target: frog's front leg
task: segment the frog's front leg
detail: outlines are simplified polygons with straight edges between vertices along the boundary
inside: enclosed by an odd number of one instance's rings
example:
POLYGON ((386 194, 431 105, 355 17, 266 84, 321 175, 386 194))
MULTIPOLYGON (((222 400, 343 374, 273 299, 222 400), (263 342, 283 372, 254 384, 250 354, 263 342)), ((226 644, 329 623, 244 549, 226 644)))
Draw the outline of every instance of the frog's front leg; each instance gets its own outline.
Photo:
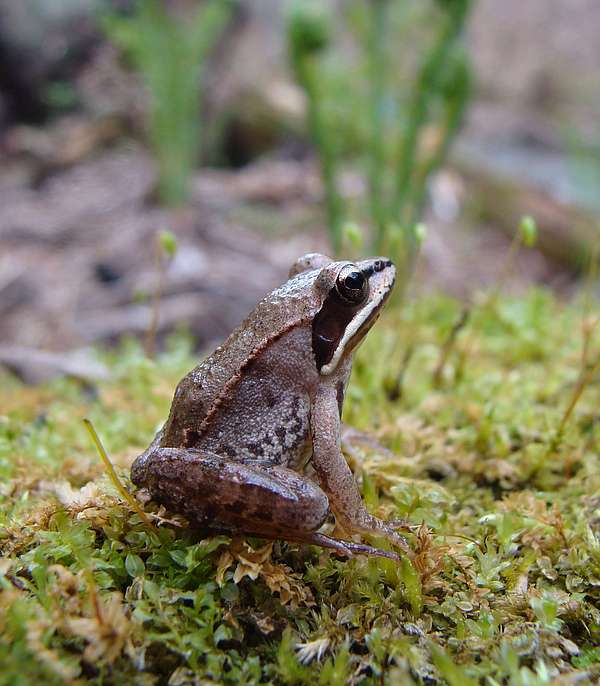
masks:
POLYGON ((215 528, 268 538, 278 538, 331 548, 346 556, 359 554, 376 555, 398 559, 392 554, 352 542, 337 540, 317 532, 329 513, 329 502, 324 492, 309 479, 287 468, 235 462, 205 450, 157 447, 156 442, 133 463, 131 472, 132 480, 138 486, 147 488, 153 498, 172 511, 182 514, 193 522, 215 528))
POLYGON ((312 409, 311 424, 313 440, 313 464, 323 488, 329 499, 331 507, 340 525, 350 533, 358 533, 382 535, 401 547, 405 552, 410 553, 406 540, 396 532, 392 525, 371 515, 366 509, 351 471, 341 451, 340 444, 340 421, 336 388, 331 385, 325 385, 318 389, 312 409))

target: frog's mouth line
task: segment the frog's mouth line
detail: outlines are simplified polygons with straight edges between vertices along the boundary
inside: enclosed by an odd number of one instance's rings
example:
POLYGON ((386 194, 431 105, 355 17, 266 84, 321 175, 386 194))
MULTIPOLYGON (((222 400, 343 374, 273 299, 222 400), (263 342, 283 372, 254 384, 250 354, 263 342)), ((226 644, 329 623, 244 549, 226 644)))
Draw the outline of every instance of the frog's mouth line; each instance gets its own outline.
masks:
POLYGON ((371 301, 354 316, 347 327, 330 361, 321 367, 320 372, 323 375, 329 375, 335 370, 342 356, 346 350, 355 348, 361 341, 377 319, 383 305, 389 296, 392 290, 393 282, 388 288, 383 290, 378 298, 371 301))

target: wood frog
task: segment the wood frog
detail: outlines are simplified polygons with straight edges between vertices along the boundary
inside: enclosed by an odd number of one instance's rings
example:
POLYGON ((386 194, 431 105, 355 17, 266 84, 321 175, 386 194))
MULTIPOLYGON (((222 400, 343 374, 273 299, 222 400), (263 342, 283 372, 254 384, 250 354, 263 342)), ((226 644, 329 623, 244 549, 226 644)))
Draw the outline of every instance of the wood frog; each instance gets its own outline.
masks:
POLYGON ((396 530, 400 525, 378 519, 366 510, 356 483, 340 448, 340 420, 344 396, 351 370, 353 353, 378 317, 394 286, 395 268, 390 260, 381 256, 356 262, 336 261, 315 252, 299 258, 290 271, 289 280, 264 298, 219 348, 184 377, 177 386, 168 419, 148 449, 132 465, 131 476, 133 483, 148 490, 152 498, 198 525, 239 534, 313 544, 334 549, 344 555, 368 554, 398 559, 398 555, 350 540, 341 540, 318 532, 331 511, 339 528, 346 534, 382 535, 408 553, 406 541, 396 530), (303 471, 310 461, 319 484, 303 471))

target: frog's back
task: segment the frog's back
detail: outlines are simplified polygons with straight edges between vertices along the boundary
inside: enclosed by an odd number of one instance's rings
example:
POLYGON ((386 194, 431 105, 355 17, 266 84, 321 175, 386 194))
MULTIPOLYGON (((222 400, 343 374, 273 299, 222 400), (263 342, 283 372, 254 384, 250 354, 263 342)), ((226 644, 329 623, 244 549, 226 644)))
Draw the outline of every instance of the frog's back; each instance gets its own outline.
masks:
POLYGON ((225 399, 235 393, 235 387, 239 383, 244 368, 264 350, 268 344, 296 325, 309 317, 314 304, 307 294, 318 272, 313 271, 299 274, 265 297, 223 344, 184 377, 177 386, 173 400, 169 417, 164 427, 160 443, 164 447, 192 447, 197 444, 210 416, 225 399))

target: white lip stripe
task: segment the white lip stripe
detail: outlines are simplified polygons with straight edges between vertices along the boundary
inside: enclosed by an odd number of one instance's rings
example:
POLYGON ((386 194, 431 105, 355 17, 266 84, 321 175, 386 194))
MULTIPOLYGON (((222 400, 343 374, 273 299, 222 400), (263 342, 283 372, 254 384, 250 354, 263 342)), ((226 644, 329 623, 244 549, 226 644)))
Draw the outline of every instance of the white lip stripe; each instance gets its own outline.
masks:
POLYGON ((348 342, 356 333, 361 327, 373 310, 377 308, 386 294, 383 290, 378 299, 372 301, 352 319, 335 351, 333 356, 330 362, 322 366, 320 372, 323 375, 328 375, 335 370, 339 361, 348 342))

